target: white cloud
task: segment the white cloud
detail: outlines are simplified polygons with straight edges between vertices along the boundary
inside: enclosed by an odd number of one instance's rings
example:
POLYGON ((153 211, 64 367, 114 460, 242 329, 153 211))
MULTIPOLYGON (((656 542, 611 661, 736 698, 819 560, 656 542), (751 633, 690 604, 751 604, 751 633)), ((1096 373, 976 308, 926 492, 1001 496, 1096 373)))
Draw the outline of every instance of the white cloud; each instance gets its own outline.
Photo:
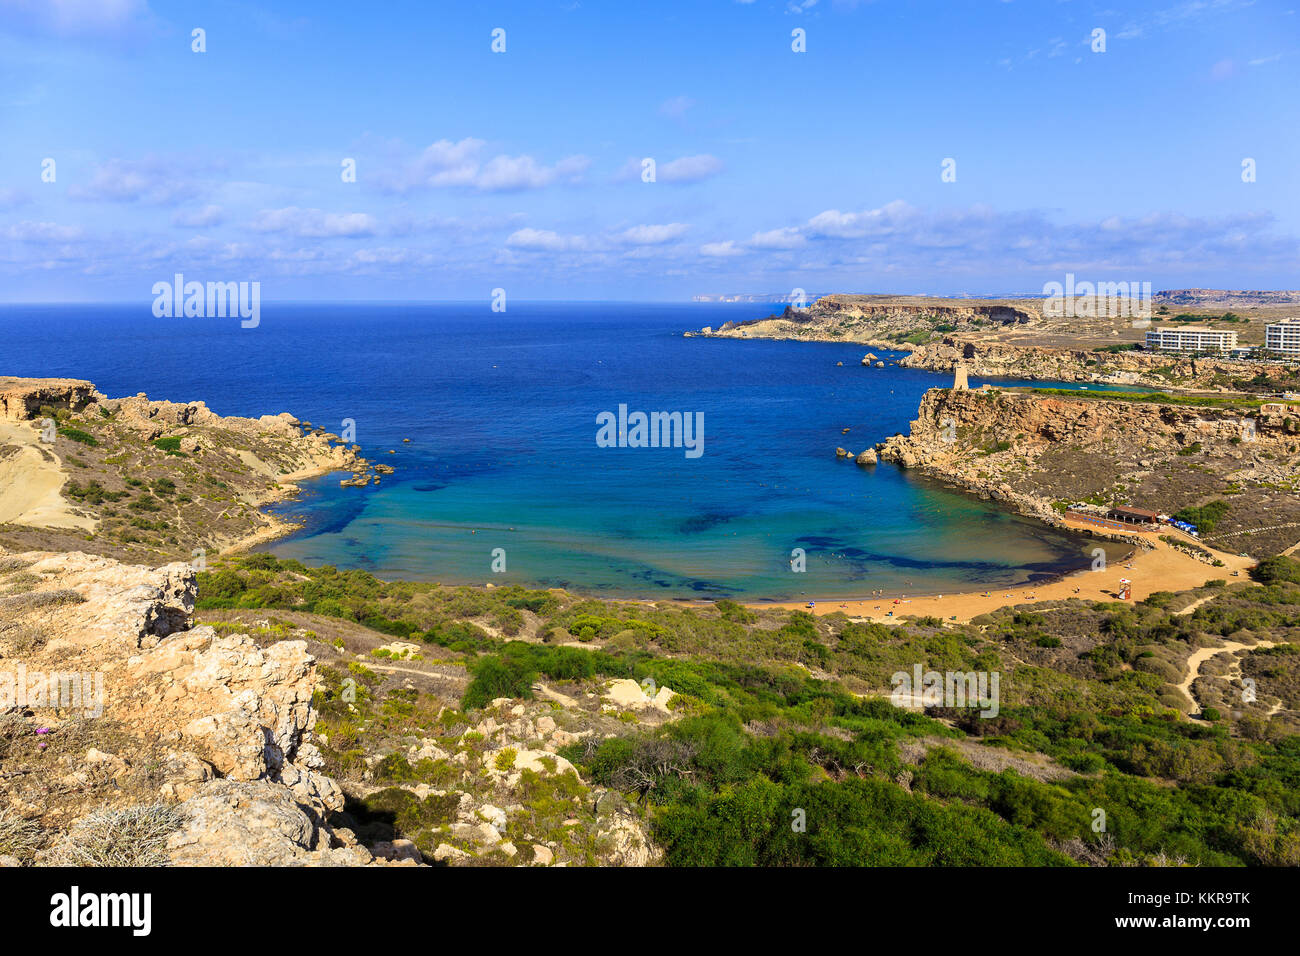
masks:
POLYGON ((287 207, 281 209, 261 211, 249 226, 258 232, 283 232, 302 238, 324 238, 369 236, 376 232, 376 222, 371 215, 363 213, 328 213, 318 209, 306 209, 295 207, 287 207))
POLYGON ((701 181, 719 173, 723 168, 723 162, 716 157, 708 154, 703 154, 680 158, 659 166, 657 170, 657 181, 671 183, 689 183, 701 181))
POLYGON ((563 236, 551 230, 539 230, 531 228, 523 228, 512 233, 506 240, 507 246, 516 249, 556 252, 581 250, 588 246, 586 238, 581 236, 563 236))
POLYGON ((625 230, 621 235, 622 241, 635 245, 654 245, 666 243, 679 238, 689 230, 689 225, 680 223, 653 225, 638 225, 625 230))
POLYGON ((31 197, 27 192, 14 188, 0 188, 0 209, 14 208, 31 202, 31 197))
POLYGON ((63 37, 77 37, 124 34, 141 25, 150 14, 147 2, 143 0, 0 0, 0 29, 11 27, 23 32, 48 33, 63 37))
POLYGON ((687 111, 695 105, 695 101, 686 96, 682 95, 664 101, 659 108, 660 115, 676 120, 683 119, 687 111))
POLYGON ((175 163, 152 158, 138 161, 110 160, 95 167, 88 183, 71 185, 66 194, 75 201, 138 202, 154 205, 173 205, 195 197, 202 191, 199 182, 177 169, 175 163))
POLYGON ((883 233, 913 216, 914 210, 903 200, 895 200, 878 209, 868 210, 858 213, 844 213, 837 210, 827 210, 811 218, 806 225, 805 232, 809 237, 854 238, 883 233))
POLYGON ((173 225, 181 227, 204 228, 217 225, 224 221, 224 214, 221 206, 210 204, 198 209, 178 211, 172 218, 173 225))
POLYGON ((738 256, 743 254, 743 250, 732 240, 705 244, 700 248, 700 254, 707 257, 720 258, 738 256))
POLYGON ((808 250, 799 270, 841 270, 858 275, 866 268, 879 275, 910 274, 986 276, 994 272, 1026 276, 1027 287, 1067 271, 1100 273, 1141 280, 1174 270, 1185 273, 1226 268, 1251 271, 1277 268, 1300 257, 1300 239, 1275 232, 1273 217, 1264 213, 1245 213, 1217 218, 1197 218, 1166 212, 1135 218, 1108 216, 1093 222, 1058 222, 1035 210, 999 212, 985 205, 930 211, 897 202, 859 212, 823 211, 798 228, 788 227, 757 233, 748 241, 729 240, 703 245, 701 255, 714 258, 742 256, 786 258, 789 249, 801 247, 808 250), (797 235, 806 241, 806 247, 793 238, 797 235))
MULTIPOLYGON (((656 181, 673 184, 691 183, 700 181, 718 173, 725 167, 722 161, 711 155, 704 154, 693 156, 683 157, 670 161, 656 164, 656 181)), ((612 180, 616 182, 632 182, 641 180, 643 157, 629 157, 613 175, 612 180)))
POLYGON ((82 238, 84 233, 80 227, 62 226, 52 222, 23 221, 9 227, 5 232, 7 238, 23 242, 64 242, 82 238))
POLYGON ((572 156, 562 160, 550 167, 540 165, 530 156, 524 155, 512 157, 502 155, 495 157, 486 164, 475 178, 474 184, 477 188, 489 191, 504 191, 539 188, 561 181, 573 183, 579 181, 591 163, 586 157, 572 156))
POLYGON ((754 234, 747 244, 753 248, 774 249, 792 249, 806 244, 806 239, 798 229, 793 227, 787 227, 754 234))
POLYGON ((456 142, 441 140, 428 146, 417 159, 393 171, 380 168, 375 181, 389 192, 405 192, 420 188, 464 187, 487 191, 512 191, 541 188, 558 183, 579 183, 591 163, 587 157, 579 155, 570 156, 548 166, 527 155, 512 156, 501 154, 486 159, 482 156, 487 143, 476 138, 466 138, 456 142))

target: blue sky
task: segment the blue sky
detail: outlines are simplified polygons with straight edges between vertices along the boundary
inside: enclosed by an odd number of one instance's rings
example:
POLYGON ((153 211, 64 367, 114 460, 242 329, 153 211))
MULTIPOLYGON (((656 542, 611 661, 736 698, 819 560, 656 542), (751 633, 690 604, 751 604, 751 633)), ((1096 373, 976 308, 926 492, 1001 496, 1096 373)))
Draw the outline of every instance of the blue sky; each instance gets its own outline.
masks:
POLYGON ((514 298, 685 299, 694 294, 804 290, 953 294, 1035 291, 1065 275, 1166 287, 1300 288, 1300 19, 1297 0, 1158 0, 1148 3, 1003 0, 751 0, 496 3, 174 2, 167 0, 0 0, 0 301, 151 300, 150 286, 178 271, 201 281, 261 281, 263 299, 484 299, 498 286, 514 298), (641 181, 641 159, 656 160, 656 182, 641 181), (206 53, 192 52, 192 29, 206 31, 206 53), (505 29, 506 52, 491 52, 493 29, 505 29), (793 29, 806 30, 806 52, 791 51, 793 29), (342 181, 342 162, 356 160, 356 183, 342 181), (1255 160, 1256 182, 1242 182, 1243 159, 1255 160), (940 181, 946 158, 955 160, 956 182, 940 181), (55 182, 42 182, 43 160, 55 160, 55 182), (1092 51, 1096 28, 1105 30, 1105 52, 1092 51))

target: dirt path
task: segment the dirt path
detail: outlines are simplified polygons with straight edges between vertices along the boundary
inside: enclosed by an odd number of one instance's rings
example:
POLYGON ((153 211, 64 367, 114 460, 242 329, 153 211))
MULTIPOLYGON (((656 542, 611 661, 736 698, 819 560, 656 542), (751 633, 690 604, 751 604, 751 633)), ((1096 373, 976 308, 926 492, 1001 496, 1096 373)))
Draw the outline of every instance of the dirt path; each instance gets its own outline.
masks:
POLYGON ((1266 648, 1275 646, 1276 642, 1261 641, 1251 645, 1229 641, 1218 647, 1197 648, 1189 657, 1187 661, 1189 674, 1177 687, 1191 703, 1194 709, 1200 710, 1200 704, 1191 692, 1192 686, 1199 675, 1200 667, 1212 657, 1245 649, 1250 650, 1266 648))
POLYGON ((1194 610, 1213 599, 1219 595, 1214 594, 1211 594, 1198 598, 1192 602, 1186 607, 1176 612, 1175 616, 1187 616, 1194 612, 1194 610))

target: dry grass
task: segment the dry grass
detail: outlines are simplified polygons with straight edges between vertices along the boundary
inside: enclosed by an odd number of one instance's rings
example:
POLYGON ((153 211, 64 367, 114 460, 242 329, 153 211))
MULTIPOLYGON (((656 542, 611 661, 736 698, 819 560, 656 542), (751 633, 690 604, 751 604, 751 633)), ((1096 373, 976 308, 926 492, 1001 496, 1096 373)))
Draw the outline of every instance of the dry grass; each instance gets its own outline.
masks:
POLYGON ((38 626, 21 624, 0 625, 0 656, 9 657, 19 657, 31 654, 44 646, 47 640, 47 634, 38 626))
POLYGON ((169 861, 166 850, 166 841, 185 821, 184 815, 177 807, 163 804, 149 804, 116 809, 102 809, 94 811, 77 821, 44 862, 50 865, 106 867, 124 866, 135 867, 167 866, 169 861))
POLYGON ((84 603, 87 599, 76 591, 69 589, 58 589, 51 591, 31 592, 0 598, 0 609, 7 611, 27 611, 77 603, 84 603))
POLYGON ((44 833, 39 826, 19 815, 10 808, 0 808, 0 856, 12 856, 24 864, 29 864, 37 850, 41 847, 44 841, 44 833))
POLYGON ((0 715, 0 759, 6 759, 18 740, 31 734, 31 729, 27 721, 19 715, 10 713, 0 715))

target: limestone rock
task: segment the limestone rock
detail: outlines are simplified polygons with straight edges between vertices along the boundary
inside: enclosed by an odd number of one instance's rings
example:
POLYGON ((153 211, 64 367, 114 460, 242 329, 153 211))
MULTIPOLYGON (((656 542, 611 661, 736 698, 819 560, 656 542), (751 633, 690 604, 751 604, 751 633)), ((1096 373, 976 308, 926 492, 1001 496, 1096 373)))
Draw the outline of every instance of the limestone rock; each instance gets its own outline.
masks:
POLYGON ((168 855, 174 865, 207 866, 365 865, 372 861, 371 853, 359 847, 330 848, 328 835, 296 804, 287 790, 268 781, 242 782, 216 779, 180 806, 188 822, 167 841, 168 855))

